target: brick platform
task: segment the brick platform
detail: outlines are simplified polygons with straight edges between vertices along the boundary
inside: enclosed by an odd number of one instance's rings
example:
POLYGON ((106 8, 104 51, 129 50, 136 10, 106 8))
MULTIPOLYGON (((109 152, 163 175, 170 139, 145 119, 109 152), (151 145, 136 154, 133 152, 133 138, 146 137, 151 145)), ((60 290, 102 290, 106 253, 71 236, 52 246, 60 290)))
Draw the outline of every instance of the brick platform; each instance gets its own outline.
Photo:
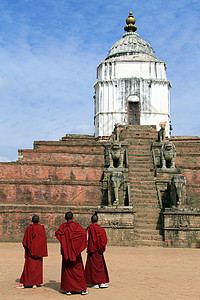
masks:
MULTIPOLYGON (((95 140, 93 136, 83 135, 67 135, 59 141, 40 141, 34 142, 34 148, 30 150, 19 150, 19 158, 17 162, 5 163, 0 163, 0 241, 20 241, 33 213, 38 213, 46 227, 49 242, 54 240, 54 232, 58 225, 64 221, 64 213, 70 209, 74 212, 78 221, 86 228, 90 221, 90 216, 102 203, 102 185, 101 181, 104 165, 104 145, 109 139, 95 140)), ((122 244, 127 245, 126 236, 132 239, 131 245, 163 246, 162 221, 160 215, 161 210, 159 204, 154 175, 154 168, 151 150, 151 143, 157 139, 157 132, 154 126, 128 126, 121 128, 120 139, 128 142, 129 175, 131 190, 131 204, 135 210, 134 221, 134 228, 130 229, 130 233, 123 234, 122 244)), ((190 207, 200 207, 199 193, 200 189, 200 137, 171 137, 171 141, 175 144, 177 153, 176 164, 186 178, 187 188, 187 200, 190 207)), ((110 233, 112 245, 115 245, 114 232, 107 228, 110 233)))

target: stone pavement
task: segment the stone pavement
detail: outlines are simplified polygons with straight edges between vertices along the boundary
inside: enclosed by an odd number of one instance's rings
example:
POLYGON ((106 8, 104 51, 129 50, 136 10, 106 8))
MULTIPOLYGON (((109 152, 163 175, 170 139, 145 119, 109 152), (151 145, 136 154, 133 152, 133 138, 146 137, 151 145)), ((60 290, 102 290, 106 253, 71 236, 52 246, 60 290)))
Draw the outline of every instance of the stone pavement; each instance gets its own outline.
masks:
MULTIPOLYGON (((194 249, 160 248, 152 247, 108 247, 105 255, 108 267, 111 282, 108 289, 89 289, 89 293, 85 298, 90 299, 115 300, 119 299, 128 300, 149 300, 153 299, 160 300, 164 299, 171 300, 200 300, 200 249, 194 249)), ((23 268, 24 260, 24 252, 21 243, 0 243, 0 300, 12 300, 59 299, 63 299, 70 296, 65 295, 59 290, 60 278, 60 267, 61 260, 59 244, 48 243, 49 257, 44 259, 44 286, 36 289, 15 289, 14 287, 20 276, 23 268)), ((78 295, 71 295, 71 299, 80 299, 84 296, 78 295)), ((86 255, 84 252, 83 258, 85 262, 86 255)))

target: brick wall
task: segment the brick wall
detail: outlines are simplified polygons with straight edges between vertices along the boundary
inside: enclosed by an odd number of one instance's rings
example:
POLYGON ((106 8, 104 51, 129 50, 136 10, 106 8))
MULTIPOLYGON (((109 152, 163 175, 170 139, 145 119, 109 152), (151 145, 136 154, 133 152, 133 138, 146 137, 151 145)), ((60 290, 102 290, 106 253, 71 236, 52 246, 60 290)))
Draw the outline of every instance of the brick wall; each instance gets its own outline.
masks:
POLYGON ((19 150, 19 158, 17 162, 5 163, 0 163, 0 240, 17 241, 22 239, 26 227, 31 221, 32 214, 39 214, 41 218, 41 223, 45 225, 47 232, 48 240, 55 241, 54 232, 64 220, 64 215, 66 211, 71 210, 75 213, 77 220, 86 228, 90 223, 90 217, 101 203, 102 199, 101 184, 101 180, 104 164, 104 147, 102 143, 95 141, 93 136, 70 135, 57 142, 34 142, 34 148, 31 150, 19 150))
POLYGON ((200 208, 200 137, 171 137, 171 141, 175 144, 177 154, 176 161, 176 167, 181 169, 181 173, 186 177, 186 186, 188 205, 195 207, 200 208))

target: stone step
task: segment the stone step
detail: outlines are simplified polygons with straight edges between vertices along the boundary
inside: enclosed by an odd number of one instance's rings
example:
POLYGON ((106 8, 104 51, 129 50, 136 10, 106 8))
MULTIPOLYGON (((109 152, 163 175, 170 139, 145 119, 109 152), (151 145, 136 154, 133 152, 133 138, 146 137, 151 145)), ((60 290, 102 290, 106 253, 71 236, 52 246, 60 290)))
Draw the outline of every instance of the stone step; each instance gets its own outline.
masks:
POLYGON ((150 136, 153 135, 157 138, 157 131, 154 131, 143 128, 136 128, 132 127, 134 128, 126 128, 126 130, 122 130, 120 134, 120 135, 124 135, 129 133, 129 134, 133 133, 134 134, 146 134, 147 136, 150 135, 150 136))
POLYGON ((147 189, 149 187, 150 189, 154 189, 156 188, 155 181, 151 180, 153 181, 144 181, 146 180, 142 181, 143 180, 139 181, 135 181, 135 180, 131 178, 130 181, 131 185, 136 187, 138 188, 147 189))
POLYGON ((150 179, 146 179, 146 178, 143 180, 144 179, 140 180, 137 178, 133 177, 132 179, 131 177, 131 181, 134 185, 134 183, 137 185, 155 185, 155 180, 151 178, 150 179))
POLYGON ((158 204, 159 203, 135 203, 134 201, 134 210, 139 211, 137 210, 141 210, 144 209, 142 210, 148 209, 146 210, 156 209, 160 208, 158 204))
POLYGON ((162 230, 162 224, 160 223, 155 223, 151 222, 147 223, 142 222, 139 222, 135 223, 135 230, 139 229, 152 230, 162 230))
POLYGON ((138 234, 137 235, 141 234, 141 235, 145 234, 144 235, 150 234, 148 235, 156 235, 154 236, 158 235, 162 235, 162 229, 160 228, 161 229, 157 229, 141 228, 136 228, 138 229, 134 229, 134 233, 138 234))
POLYGON ((131 199, 134 201, 141 203, 155 202, 158 201, 158 197, 157 195, 141 194, 142 193, 138 194, 131 192, 131 199))
POLYGON ((145 156, 149 155, 150 151, 149 149, 145 150, 145 149, 141 147, 142 148, 135 148, 131 149, 129 146, 128 153, 132 153, 133 155, 136 154, 139 156, 145 156))
POLYGON ((161 221, 157 218, 159 217, 155 217, 151 218, 143 216, 144 217, 138 217, 138 219, 135 215, 135 219, 134 224, 136 229, 138 225, 141 224, 146 224, 146 225, 145 229, 150 228, 148 227, 150 223, 152 225, 155 224, 161 224, 161 221))
POLYGON ((149 144, 144 143, 140 144, 135 143, 131 141, 127 142, 129 143, 128 150, 134 154, 134 152, 138 154, 143 153, 143 152, 147 154, 151 153, 151 145, 149 144))
POLYGON ((146 156, 142 157, 132 156, 131 158, 129 155, 129 163, 131 162, 136 163, 140 163, 138 164, 144 163, 149 164, 153 164, 153 162, 152 157, 148 156, 150 157, 144 157, 146 156))
POLYGON ((153 212, 148 214, 146 213, 142 213, 136 212, 135 217, 135 225, 139 223, 151 224, 155 223, 156 225, 159 221, 160 223, 160 217, 157 213, 153 213, 153 212))
POLYGON ((150 207, 148 211, 148 209, 140 211, 136 211, 136 215, 134 216, 139 217, 143 216, 146 217, 150 218, 152 217, 156 217, 154 216, 160 217, 160 209, 155 210, 151 210, 150 207))
POLYGON ((140 161, 144 162, 142 161, 146 162, 153 161, 153 159, 151 155, 144 154, 140 155, 142 154, 134 154, 134 153, 133 151, 131 156, 129 153, 129 160, 132 161, 140 161))
POLYGON ((146 182, 150 181, 150 182, 154 181, 155 183, 154 176, 147 176, 150 174, 144 174, 137 172, 139 173, 134 173, 130 174, 129 172, 129 177, 130 179, 138 182, 142 182, 142 181, 146 182))
POLYGON ((130 156, 130 154, 128 158, 129 162, 138 163, 151 163, 152 165, 153 160, 151 156, 145 157, 147 156, 130 156))
POLYGON ((131 188, 131 194, 132 198, 142 197, 143 198, 148 198, 152 197, 151 198, 155 197, 157 200, 157 192, 153 190, 147 191, 149 190, 134 190, 134 188, 131 188))
POLYGON ((134 245, 137 246, 141 246, 156 247, 162 247, 164 246, 164 242, 162 241, 146 240, 135 240, 134 245))
POLYGON ((133 144, 129 142, 128 151, 134 154, 134 153, 138 155, 142 154, 144 155, 148 154, 147 155, 151 153, 151 146, 149 145, 141 144, 143 145, 133 144))
POLYGON ((154 222, 154 223, 151 221, 152 222, 148 221, 148 223, 136 222, 134 224, 135 228, 134 230, 140 229, 151 230, 162 230, 162 224, 157 222, 154 222))
POLYGON ((133 206, 135 211, 143 211, 141 210, 146 211, 144 210, 153 211, 157 211, 157 209, 160 209, 158 205, 158 204, 155 203, 147 205, 143 204, 142 205, 138 204, 135 204, 134 202, 133 206))
POLYGON ((137 203, 133 202, 133 204, 132 204, 134 208, 134 209, 138 209, 138 211, 141 207, 141 209, 145 209, 146 207, 153 208, 153 209, 160 208, 157 202, 151 202, 147 203, 145 202, 141 203, 137 203))
POLYGON ((149 224, 153 224, 153 223, 157 224, 157 222, 160 222, 158 214, 154 213, 148 214, 136 212, 135 217, 135 226, 140 223, 144 223, 148 225, 149 224))
POLYGON ((140 172, 145 171, 143 172, 148 172, 148 173, 153 171, 154 169, 154 167, 152 163, 148 163, 129 162, 129 167, 130 171, 134 171, 138 170, 136 171, 140 170, 140 172))
POLYGON ((142 193, 147 193, 145 194, 151 193, 152 196, 152 194, 155 195, 157 194, 156 188, 155 186, 147 185, 140 185, 132 184, 132 182, 130 182, 131 184, 131 192, 132 190, 133 194, 142 193))
POLYGON ((121 130, 121 132, 126 131, 132 130, 136 130, 140 131, 142 130, 144 131, 153 132, 157 133, 156 126, 157 125, 127 125, 126 127, 122 127, 121 130))
MULTIPOLYGON (((131 151, 130 152, 129 154, 128 152, 129 156, 129 157, 133 157, 142 158, 140 159, 144 158, 148 157, 146 158, 151 157, 152 159, 152 152, 151 151, 147 153, 143 154, 144 153, 135 153, 131 151)), ((129 147, 128 149, 130 149, 129 147)))
POLYGON ((135 236, 134 236, 137 241, 137 239, 142 240, 157 241, 162 241, 163 239, 162 235, 159 234, 159 233, 155 235, 148 234, 144 235, 146 234, 142 234, 138 233, 138 235, 135 231, 135 236))
POLYGON ((160 213, 160 208, 158 206, 152 207, 148 205, 144 206, 136 205, 134 205, 134 210, 137 212, 143 212, 147 213, 146 212, 150 213, 153 212, 160 213))
POLYGON ((129 174, 129 178, 132 178, 130 179, 136 182, 143 182, 148 183, 155 182, 155 181, 154 177, 150 176, 131 176, 130 172, 129 174))
POLYGON ((131 188, 132 196, 136 195, 135 196, 135 197, 139 194, 137 193, 142 194, 140 193, 148 195, 149 193, 152 196, 157 196, 157 194, 156 187, 154 186, 147 186, 149 185, 139 186, 131 184, 131 188))
POLYGON ((130 164, 129 168, 129 172, 130 176, 132 174, 137 174, 137 171, 141 177, 141 175, 145 175, 143 176, 147 175, 150 176, 150 173, 155 174, 153 173, 154 171, 153 167, 151 168, 149 168, 149 167, 145 169, 145 168, 131 166, 130 164), (141 174, 142 173, 144 174, 141 174))
POLYGON ((147 141, 147 142, 151 141, 155 141, 155 136, 154 134, 142 133, 144 132, 138 133, 133 132, 129 132, 127 133, 122 133, 124 134, 120 135, 121 141, 122 139, 129 140, 133 140, 131 139, 138 140, 143 139, 147 141))

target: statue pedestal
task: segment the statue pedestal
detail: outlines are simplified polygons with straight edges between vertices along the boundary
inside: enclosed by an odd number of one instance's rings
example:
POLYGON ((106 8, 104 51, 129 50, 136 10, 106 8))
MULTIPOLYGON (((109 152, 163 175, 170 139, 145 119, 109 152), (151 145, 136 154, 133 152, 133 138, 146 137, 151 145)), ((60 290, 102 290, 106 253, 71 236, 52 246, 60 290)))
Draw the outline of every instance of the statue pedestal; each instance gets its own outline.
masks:
POLYGON ((170 247, 183 247, 200 248, 200 209, 183 207, 179 208, 171 208, 165 209, 163 213, 164 225, 163 229, 164 235, 165 244, 170 247))
POLYGON ((134 214, 135 212, 132 206, 116 206, 118 207, 112 206, 105 206, 103 207, 98 207, 97 213, 98 213, 99 224, 104 228, 105 228, 108 238, 108 245, 116 245, 116 241, 118 246, 134 246, 133 235, 134 237, 134 214))

